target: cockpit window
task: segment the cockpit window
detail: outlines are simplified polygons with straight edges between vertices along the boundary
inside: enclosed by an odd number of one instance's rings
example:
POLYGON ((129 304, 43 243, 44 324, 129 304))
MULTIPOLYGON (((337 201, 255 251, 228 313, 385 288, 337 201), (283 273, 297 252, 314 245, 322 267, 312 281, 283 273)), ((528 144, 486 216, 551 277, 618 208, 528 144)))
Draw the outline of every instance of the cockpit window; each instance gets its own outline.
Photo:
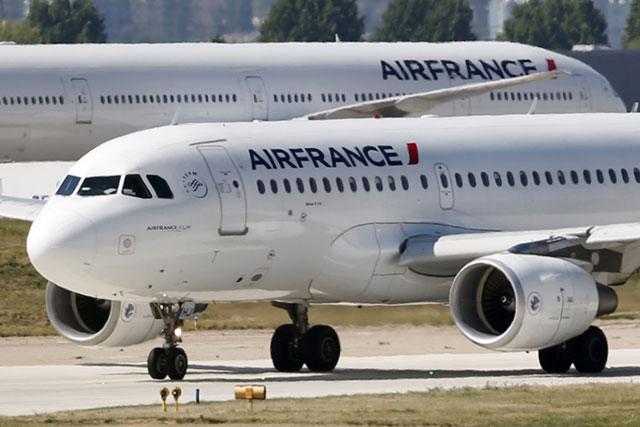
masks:
POLYGON ((147 187, 144 183, 140 175, 136 174, 132 174, 125 177, 122 194, 130 196, 145 199, 153 198, 147 187))
POLYGON ((99 176, 97 177, 91 177, 85 178, 78 192, 78 196, 98 196, 116 194, 120 180, 120 176, 99 176))
POLYGON ((173 194, 166 180, 161 177, 157 175, 148 175, 146 176, 154 190, 159 198, 169 199, 173 199, 173 194))
POLYGON ((80 180, 80 178, 76 176, 71 175, 67 175, 60 186, 56 193, 57 195, 61 195, 66 196, 71 195, 75 190, 80 180))

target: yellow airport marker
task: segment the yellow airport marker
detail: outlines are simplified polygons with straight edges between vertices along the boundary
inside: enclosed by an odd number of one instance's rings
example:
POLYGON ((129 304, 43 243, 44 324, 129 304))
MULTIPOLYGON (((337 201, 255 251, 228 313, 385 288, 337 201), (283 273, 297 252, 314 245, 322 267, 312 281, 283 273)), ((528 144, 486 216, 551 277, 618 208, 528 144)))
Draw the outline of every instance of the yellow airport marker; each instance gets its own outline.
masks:
POLYGON ((166 400, 169 394, 169 390, 165 387, 160 390, 160 394, 162 401, 162 411, 165 412, 166 412, 166 400))
POLYGON ((246 399, 249 411, 253 409, 253 399, 262 400, 266 399, 266 386, 262 385, 255 385, 251 386, 238 386, 234 387, 235 399, 246 399))
POLYGON ((179 409, 178 404, 178 400, 181 395, 181 388, 179 387, 174 387, 171 392, 175 402, 175 411, 177 412, 179 409))

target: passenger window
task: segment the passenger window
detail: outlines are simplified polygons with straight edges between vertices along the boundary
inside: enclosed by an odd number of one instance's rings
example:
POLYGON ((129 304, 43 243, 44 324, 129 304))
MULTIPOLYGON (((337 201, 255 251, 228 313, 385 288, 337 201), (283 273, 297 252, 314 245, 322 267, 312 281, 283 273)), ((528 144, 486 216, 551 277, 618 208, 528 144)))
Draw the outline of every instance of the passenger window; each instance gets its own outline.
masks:
POLYGON ((72 194, 75 190, 80 180, 80 178, 76 176, 71 175, 67 175, 58 189, 56 193, 57 195, 68 196, 72 194))
POLYGON ((364 190, 367 192, 371 191, 370 190, 370 184, 367 177, 362 177, 362 181, 364 190))
POLYGON ((265 186, 262 180, 258 180, 257 183, 257 187, 260 195, 265 193, 265 186))
POLYGON ((597 181, 601 184, 605 183, 604 182, 604 176, 603 172, 599 169, 596 170, 597 181))
POLYGON ((297 178, 296 181, 297 188, 300 193, 304 193, 305 189, 304 188, 304 184, 302 180, 303 179, 297 178))
POLYGON ((635 179, 637 183, 640 183, 640 169, 636 168, 635 167, 633 171, 635 179))
POLYGON ((291 193, 291 185, 288 179, 284 178, 283 181, 284 188, 286 192, 287 193, 291 193))
POLYGON ((520 174, 520 180, 522 185, 526 187, 528 184, 528 179, 525 171, 520 171, 519 176, 520 174))
POLYGON ((612 183, 615 184, 617 181, 617 177, 615 171, 613 169, 609 169, 609 176, 612 183))
POLYGON ((376 176, 375 179, 375 184, 376 188, 378 191, 382 191, 383 189, 383 185, 382 180, 380 177, 376 176))
POLYGON ((85 178, 78 192, 78 195, 83 196, 92 196, 111 195, 117 192, 120 180, 120 176, 99 176, 97 177, 91 177, 85 178))
POLYGON ((357 190, 357 185, 356 181, 354 177, 349 177, 348 179, 350 188, 352 192, 356 192, 357 190))
POLYGON ((629 181, 629 177, 628 173, 625 168, 622 168, 620 174, 621 172, 621 176, 624 183, 628 183, 629 181))
POLYGON ((461 175, 459 173, 455 173, 454 178, 456 182, 456 184, 458 188, 462 188, 463 184, 463 180, 461 175))
POLYGON ((474 173, 468 173, 468 177, 469 185, 473 188, 477 187, 476 186, 476 180, 474 175, 472 174, 474 173))
POLYGON ((534 182, 536 186, 539 186, 541 182, 540 177, 537 171, 533 171, 532 173, 532 177, 534 182))
POLYGON ((507 170, 506 175, 508 184, 513 187, 515 185, 515 181, 512 172, 508 171, 507 170))
POLYGON ((336 180, 336 185, 340 193, 344 191, 344 185, 342 179, 339 177, 337 177, 336 180))
POLYGON ((496 171, 493 173, 495 184, 499 187, 503 186, 502 185, 502 179, 500 173, 496 171))
POLYGON ((153 197, 144 183, 141 176, 137 174, 126 175, 123 187, 122 194, 129 196, 145 199, 149 199, 153 197))
POLYGON ((409 188, 409 183, 407 178, 405 177, 407 176, 402 175, 401 178, 401 183, 403 190, 407 191, 409 188))
POLYGON ((442 188, 446 189, 450 187, 449 186, 448 180, 446 174, 442 173, 440 175, 440 179, 442 187, 442 188))
MULTIPOLYGON (((428 189, 428 181, 426 176, 425 175, 421 175, 420 177, 421 181, 421 186, 422 184, 423 189, 428 189)), ((640 171, 639 171, 637 176, 640 177, 640 171)), ((640 179, 638 181, 640 184, 640 179)))
POLYGON ((558 181, 561 185, 565 185, 566 181, 564 173, 562 171, 558 170, 557 173, 558 181))
POLYGON ((549 171, 545 171, 545 178, 548 185, 552 185, 553 184, 553 180, 552 175, 549 171))
POLYGON ((487 187, 489 186, 489 180, 488 176, 486 172, 481 172, 481 179, 483 183, 484 186, 487 187))
POLYGON ((591 179, 591 175, 589 171, 585 169, 583 172, 584 181, 588 184, 591 184, 592 180, 591 179))
POLYGON ((330 181, 328 178, 324 177, 322 181, 323 181, 323 183, 324 189, 326 193, 330 193, 331 191, 331 186, 330 181))
POLYGON ((313 193, 317 193, 317 189, 318 191, 316 180, 313 178, 309 178, 309 183, 311 192, 313 193))
POLYGON ((154 190, 158 198, 167 199, 173 199, 174 196, 168 184, 165 179, 157 175, 146 175, 147 178, 154 190))
MULTIPOLYGON (((394 180, 393 176, 388 176, 388 184, 391 191, 395 191, 396 189, 395 178, 394 180)), ((446 177, 445 178, 446 180, 446 177)))
POLYGON ((572 170, 570 172, 572 182, 575 184, 578 184, 579 182, 578 175, 576 171, 572 170))
POLYGON ((270 182, 270 184, 271 190, 273 194, 277 194, 278 192, 278 188, 277 183, 275 179, 271 179, 270 182))

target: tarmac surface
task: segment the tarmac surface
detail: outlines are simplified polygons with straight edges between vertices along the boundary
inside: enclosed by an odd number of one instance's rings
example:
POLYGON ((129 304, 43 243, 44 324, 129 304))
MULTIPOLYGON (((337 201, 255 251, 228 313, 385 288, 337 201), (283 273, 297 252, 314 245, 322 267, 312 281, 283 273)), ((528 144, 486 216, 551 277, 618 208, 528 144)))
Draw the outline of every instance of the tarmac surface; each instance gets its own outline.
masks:
POLYGON ((181 386, 182 392, 181 403, 195 401, 197 389, 201 401, 233 400, 233 389, 235 385, 266 384, 268 398, 291 397, 310 397, 367 393, 399 393, 411 391, 424 391, 435 388, 474 387, 502 387, 516 385, 567 385, 583 383, 640 383, 640 348, 636 339, 638 325, 605 326, 611 349, 607 369, 598 375, 583 375, 573 369, 563 375, 544 374, 539 367, 536 353, 497 353, 482 350, 462 338, 453 327, 349 328, 338 330, 343 344, 343 356, 333 373, 313 373, 305 369, 299 373, 281 373, 274 370, 268 357, 269 331, 211 332, 187 335, 194 347, 184 346, 192 359, 184 381, 151 380, 146 369, 146 354, 155 343, 146 343, 126 349, 107 349, 90 353, 66 343, 58 337, 38 338, 12 338, 0 340, 0 376, 2 383, 0 390, 0 414, 9 416, 101 407, 141 404, 160 404, 159 390, 163 387, 181 386), (424 352, 425 345, 430 345, 431 351, 424 352), (39 363, 48 357, 52 363, 39 363), (212 353, 212 346, 217 347, 217 354, 212 353))

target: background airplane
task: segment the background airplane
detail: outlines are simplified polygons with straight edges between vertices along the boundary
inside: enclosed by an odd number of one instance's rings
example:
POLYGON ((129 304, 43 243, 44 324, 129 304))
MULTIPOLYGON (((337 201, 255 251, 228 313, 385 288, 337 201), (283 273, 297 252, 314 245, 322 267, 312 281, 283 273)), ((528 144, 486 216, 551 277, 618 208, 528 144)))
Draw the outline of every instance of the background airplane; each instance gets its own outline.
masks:
POLYGON ((126 345, 152 338, 163 328, 166 345, 150 352, 147 366, 151 377, 181 379, 188 366, 186 353, 178 347, 181 322, 213 301, 269 301, 288 312, 293 322, 279 327, 272 338, 271 357, 277 370, 298 371, 304 364, 313 371, 333 370, 340 356, 340 342, 333 328, 325 325, 309 326, 307 309, 317 303, 389 304, 450 303, 455 322, 465 336, 478 345, 498 351, 539 351, 540 366, 548 372, 566 372, 572 364, 581 372, 600 372, 606 364, 608 349, 605 335, 590 323, 597 317, 615 311, 618 299, 612 286, 623 284, 640 266, 640 170, 637 138, 640 120, 634 113, 451 118, 356 120, 230 124, 195 124, 157 128, 122 137, 98 147, 77 162, 49 202, 2 199, 0 214, 34 221, 26 246, 34 267, 49 280, 46 301, 51 322, 64 337, 82 345, 126 345))

